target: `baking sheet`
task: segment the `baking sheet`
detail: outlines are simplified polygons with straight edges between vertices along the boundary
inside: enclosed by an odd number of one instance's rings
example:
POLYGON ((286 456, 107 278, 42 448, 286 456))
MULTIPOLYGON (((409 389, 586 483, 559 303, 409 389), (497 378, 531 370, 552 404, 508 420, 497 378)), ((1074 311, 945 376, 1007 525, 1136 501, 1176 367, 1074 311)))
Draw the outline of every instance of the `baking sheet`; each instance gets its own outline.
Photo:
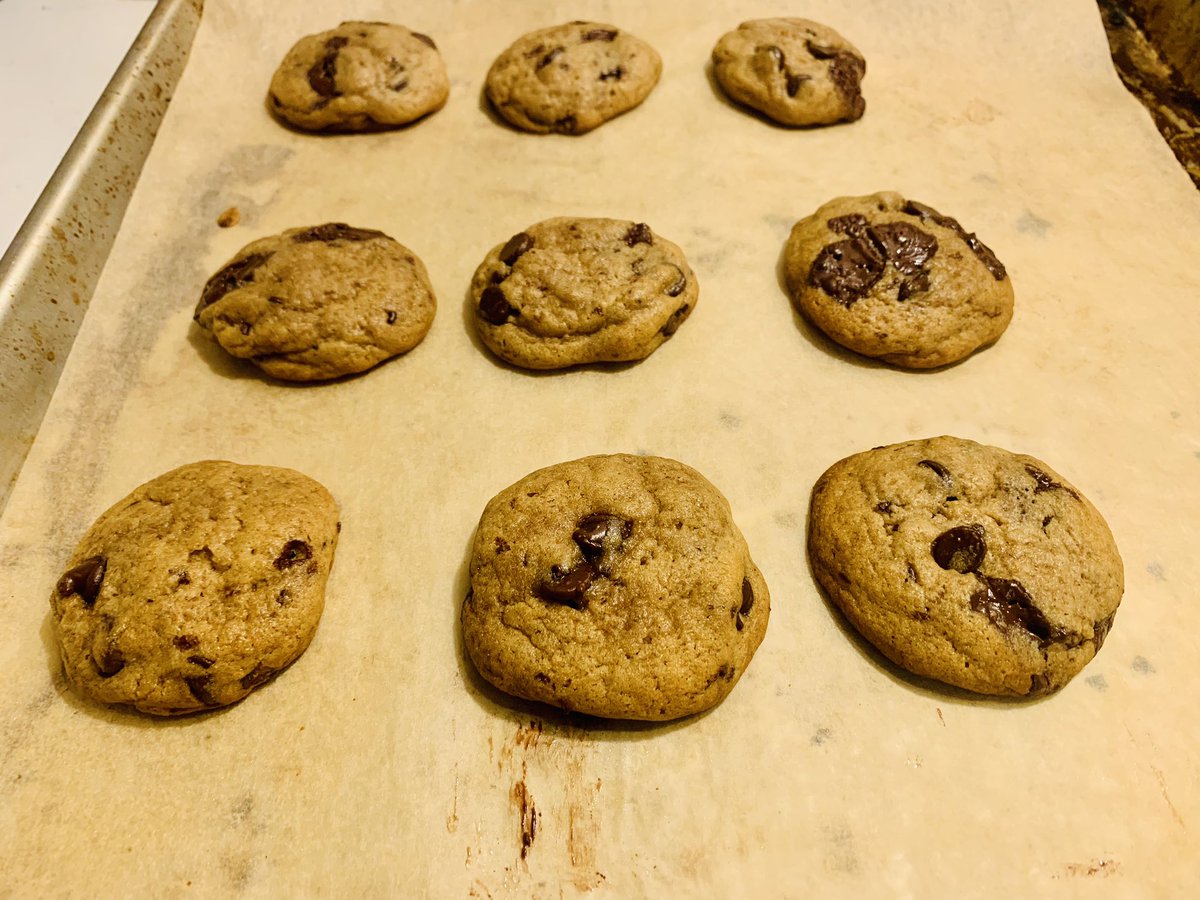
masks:
POLYGON ((1200 724, 1192 693, 1200 668, 1192 545, 1200 504, 1197 365, 1200 198, 1110 64, 1096 8, 1087 0, 1033 5, 1015 0, 955 8, 932 2, 809 2, 803 13, 840 29, 868 58, 866 117, 854 125, 805 132, 775 128, 723 101, 704 73, 712 43, 740 20, 777 13, 769 3, 411 3, 283 4, 208 0, 197 40, 42 428, 0 522, 0 667, 0 894, 212 894, 417 896, 702 895, 1185 895, 1198 889, 1200 724), (457 630, 470 536, 486 499, 533 468, 594 452, 670 455, 698 468, 725 492, 773 595, 773 621, 755 660, 729 699, 708 715, 666 726, 600 725, 496 695, 464 662, 457 630), (866 447, 944 432, 1038 455, 1072 479, 1106 514, 1127 564, 1127 595, 1102 654, 1063 692, 1033 704, 982 700, 902 676, 851 636, 815 588, 802 550, 809 488, 829 463, 866 447), (294 467, 326 483, 342 505, 344 527, 319 635, 298 665, 233 709, 167 722, 83 703, 62 686, 46 599, 76 540, 97 514, 140 482, 183 462, 213 457, 294 467), (946 371, 906 374, 834 348, 793 315, 776 273, 789 226, 832 196, 896 189, 956 216, 994 248, 1014 279, 1017 315, 998 345, 946 371), (227 358, 190 324, 203 280, 251 238, 329 219, 383 229, 420 254, 441 302, 432 331, 415 351, 359 378, 308 388, 271 383, 227 358), (495 363, 471 336, 464 304, 470 274, 488 248, 530 223, 561 213, 642 220, 683 247, 701 283, 699 306, 672 341, 637 366, 533 376, 495 363), (436 38, 453 78, 449 105, 414 128, 377 135, 318 137, 283 130, 263 110, 271 70, 296 37, 348 18, 397 19, 436 38), (581 138, 524 136, 496 123, 479 104, 489 61, 524 30, 578 17, 610 22, 648 39, 664 57, 663 79, 641 108, 581 138), (241 209, 241 226, 221 231, 214 220, 229 205, 241 209))

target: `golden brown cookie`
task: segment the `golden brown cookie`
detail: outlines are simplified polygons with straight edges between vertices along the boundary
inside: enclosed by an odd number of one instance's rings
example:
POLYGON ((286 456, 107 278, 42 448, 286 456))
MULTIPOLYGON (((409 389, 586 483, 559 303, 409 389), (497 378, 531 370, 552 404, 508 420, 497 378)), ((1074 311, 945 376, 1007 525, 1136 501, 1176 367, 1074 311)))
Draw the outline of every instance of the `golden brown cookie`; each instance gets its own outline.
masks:
POLYGON ((1123 564, 1106 522, 1081 493, 1047 465, 1033 457, 946 436, 891 445, 854 455, 835 464, 817 480, 811 500, 808 542, 810 560, 819 583, 859 632, 888 658, 909 671, 983 694, 1029 696, 1060 689, 1095 656, 1109 631, 1123 592, 1123 564))
POLYGON ((834 341, 854 351, 902 367, 924 369, 952 363, 997 340, 1009 324, 1013 311, 1013 287, 1005 268, 990 249, 954 219, 891 191, 867 196, 834 199, 794 225, 785 249, 785 272, 789 293, 804 315, 834 341))
POLYGON ((101 515, 77 546, 51 596, 52 615, 67 681, 80 693, 102 703, 131 705, 145 712, 168 716, 233 704, 297 659, 309 645, 320 619, 340 526, 336 502, 318 482, 290 469, 207 461, 183 466, 145 483, 101 515))
POLYGON ((432 38, 396 24, 369 22, 345 22, 332 30, 304 37, 289 51, 272 78, 269 96, 270 107, 278 117, 304 130, 356 131, 404 125, 441 108, 448 98, 449 84, 446 69, 432 38))
POLYGON ((485 345, 499 357, 515 365, 533 369, 553 369, 588 363, 643 359, 673 335, 694 309, 698 299, 698 283, 680 248, 653 232, 646 224, 614 219, 556 218, 533 225, 492 249, 476 271, 470 287, 476 327, 485 345))
POLYGON ((536 133, 582 134, 639 105, 656 85, 661 71, 661 59, 654 49, 641 40, 610 25, 579 21, 531 32, 521 37, 496 59, 487 76, 485 88, 488 99, 499 114, 517 128, 536 133))
POLYGON ((865 109, 860 84, 867 67, 863 55, 834 29, 809 20, 794 18, 772 18, 744 22, 719 40, 712 52, 714 75, 725 92, 733 99, 762 113, 779 123, 794 126, 824 125, 860 119, 865 109))
POLYGON ((249 360, 272 377, 296 381, 322 380, 364 371, 419 344, 431 326, 437 305, 424 265, 412 252, 382 232, 333 222, 318 226, 294 229, 249 244, 207 281, 193 318, 232 356, 249 360))
POLYGON ((462 629, 467 652, 482 677, 509 694, 600 717, 651 720, 673 719, 709 709, 727 695, 744 672, 766 631, 770 608, 768 588, 753 560, 724 497, 698 472, 672 459, 614 454, 589 457, 537 470, 497 495, 485 508, 475 536, 470 566, 471 589, 462 608, 462 629))

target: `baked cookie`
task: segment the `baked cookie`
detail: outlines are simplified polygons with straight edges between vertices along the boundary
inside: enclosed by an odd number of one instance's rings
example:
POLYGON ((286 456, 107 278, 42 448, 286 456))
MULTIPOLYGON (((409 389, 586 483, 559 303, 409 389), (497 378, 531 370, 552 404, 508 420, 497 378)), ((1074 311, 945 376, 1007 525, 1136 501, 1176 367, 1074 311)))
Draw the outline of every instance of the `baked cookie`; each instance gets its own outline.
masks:
POLYGON ((723 89, 731 98, 764 114, 776 122, 792 126, 824 125, 860 119, 865 109, 860 84, 866 69, 865 59, 857 49, 833 29, 812 21, 796 18, 772 18, 748 21, 721 37, 712 52, 714 75, 723 89))
POLYGON ((529 369, 553 369, 588 363, 637 360, 647 356, 674 334, 698 303, 698 283, 679 247, 655 234, 645 223, 599 218, 554 218, 532 226, 492 249, 473 275, 471 293, 477 329, 485 345, 503 360, 529 369))
POLYGON ((290 469, 207 461, 183 466, 145 483, 104 513, 81 540, 50 597, 54 626, 67 681, 80 693, 105 704, 126 704, 157 715, 176 715, 235 703, 295 660, 305 651, 318 625, 340 526, 336 502, 318 482, 290 469))
POLYGON ((1094 657, 1107 635, 1123 593, 1123 564, 1105 521, 1079 491, 1037 458, 946 436, 882 447, 839 461, 820 477, 812 493, 808 539, 810 561, 818 581, 857 630, 887 657, 906 670, 982 694, 1029 696, 1060 689, 1094 657))
POLYGON ((232 356, 249 360, 273 377, 295 381, 323 380, 363 371, 417 346, 430 328, 437 305, 424 265, 411 251, 382 232, 333 222, 323 225, 289 230, 248 244, 206 283, 193 318, 232 356))
POLYGON ((474 539, 470 568, 471 589, 461 610, 465 649, 481 676, 509 694, 600 717, 665 721, 706 710, 725 698, 742 675, 765 634, 770 610, 769 592, 722 495, 698 472, 672 459, 614 454, 588 457, 535 471, 499 494, 485 508, 474 539))
POLYGON ((925 369, 952 363, 997 340, 1009 324, 1013 310, 1013 287, 1004 267, 991 250, 954 219, 891 191, 868 196, 834 199, 794 226, 785 249, 785 275, 792 299, 808 319, 834 341, 858 353, 906 368, 925 369))
POLYGON ((661 71, 661 58, 650 45, 609 25, 578 21, 525 34, 496 58, 486 78, 486 96, 503 119, 523 130, 536 133, 582 134, 639 105, 656 85, 661 71))
POLYGON ((402 126, 443 107, 450 91, 446 68, 432 38, 396 24, 369 22, 345 22, 332 30, 302 38, 287 54, 272 78, 269 96, 271 110, 283 120, 305 130, 360 131, 374 128, 402 126))

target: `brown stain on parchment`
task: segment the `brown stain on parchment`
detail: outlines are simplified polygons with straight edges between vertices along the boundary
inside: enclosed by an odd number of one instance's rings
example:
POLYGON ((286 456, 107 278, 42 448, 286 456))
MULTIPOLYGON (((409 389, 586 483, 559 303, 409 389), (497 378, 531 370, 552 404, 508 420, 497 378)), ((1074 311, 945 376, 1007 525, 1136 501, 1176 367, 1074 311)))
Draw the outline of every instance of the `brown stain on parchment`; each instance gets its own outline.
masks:
MULTIPOLYGON (((489 742, 498 773, 510 786, 508 796, 512 825, 513 865, 505 867, 506 886, 519 888, 527 878, 532 883, 558 883, 586 893, 606 880, 597 867, 600 823, 597 807, 602 780, 589 774, 590 749, 584 731, 533 719, 522 723, 497 745, 489 742)), ((481 891, 489 890, 481 881, 475 883, 481 891)))

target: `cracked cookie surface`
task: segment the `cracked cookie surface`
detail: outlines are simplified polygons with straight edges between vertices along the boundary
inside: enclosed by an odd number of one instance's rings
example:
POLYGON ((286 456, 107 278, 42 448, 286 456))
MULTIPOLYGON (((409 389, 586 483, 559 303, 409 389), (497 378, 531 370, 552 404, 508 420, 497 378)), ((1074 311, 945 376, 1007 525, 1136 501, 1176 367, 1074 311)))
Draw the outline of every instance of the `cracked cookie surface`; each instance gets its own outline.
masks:
POLYGON ((104 704, 127 704, 153 714, 172 716, 235 703, 298 658, 309 645, 319 621, 340 526, 337 505, 324 486, 290 469, 205 461, 180 467, 145 483, 101 515, 80 542, 51 594, 52 615, 66 678, 77 691, 104 704))
POLYGON ((419 344, 429 330, 436 311, 436 301, 424 266, 414 253, 382 232, 335 223, 290 230, 249 244, 207 281, 193 318, 232 356, 249 360, 272 377, 296 381, 323 380, 364 371, 419 344))
POLYGON ((801 312, 833 341, 861 354, 906 368, 930 368, 952 363, 999 339, 1012 318, 1014 300, 1011 279, 993 252, 952 218, 892 191, 872 195, 834 199, 794 225, 783 254, 788 291, 801 312))
POLYGON ((610 25, 591 22, 574 22, 532 32, 519 38, 494 61, 486 79, 485 92, 494 109, 511 124, 527 132, 544 133, 582 134, 639 105, 656 85, 661 72, 661 60, 656 51, 645 42, 610 25))
POLYGON ((465 648, 479 673, 503 692, 608 719, 669 720, 709 709, 732 691, 765 634, 770 610, 769 592, 722 495, 696 471, 671 459, 623 455, 586 457, 535 471, 489 501, 475 534, 470 565, 471 589, 461 609, 465 648))
POLYGON ((808 542, 810 560, 818 581, 856 629, 888 658, 908 671, 983 694, 1029 696, 1060 689, 1096 655, 1110 628, 1123 592, 1123 564, 1107 524, 1086 497, 1036 458, 947 436, 891 445, 851 456, 835 464, 816 482, 811 499, 808 542))
POLYGON ((744 22, 719 40, 712 53, 714 75, 725 92, 733 99, 760 112, 779 123, 794 126, 824 125, 860 119, 865 109, 860 83, 867 67, 862 54, 835 30, 810 20, 794 18, 772 18, 744 22))
POLYGON ((386 22, 344 22, 335 29, 302 38, 284 57, 270 84, 269 103, 276 116, 305 130, 361 131, 373 128, 402 126, 441 108, 448 97, 449 83, 445 67, 432 37, 386 22))
POLYGON ((630 361, 646 357, 672 336, 691 313, 698 301, 698 283, 680 248, 656 234, 644 223, 602 218, 555 218, 533 225, 492 249, 473 275, 471 293, 476 328, 485 345, 500 358, 515 365, 533 369, 552 369, 597 362, 630 361))

